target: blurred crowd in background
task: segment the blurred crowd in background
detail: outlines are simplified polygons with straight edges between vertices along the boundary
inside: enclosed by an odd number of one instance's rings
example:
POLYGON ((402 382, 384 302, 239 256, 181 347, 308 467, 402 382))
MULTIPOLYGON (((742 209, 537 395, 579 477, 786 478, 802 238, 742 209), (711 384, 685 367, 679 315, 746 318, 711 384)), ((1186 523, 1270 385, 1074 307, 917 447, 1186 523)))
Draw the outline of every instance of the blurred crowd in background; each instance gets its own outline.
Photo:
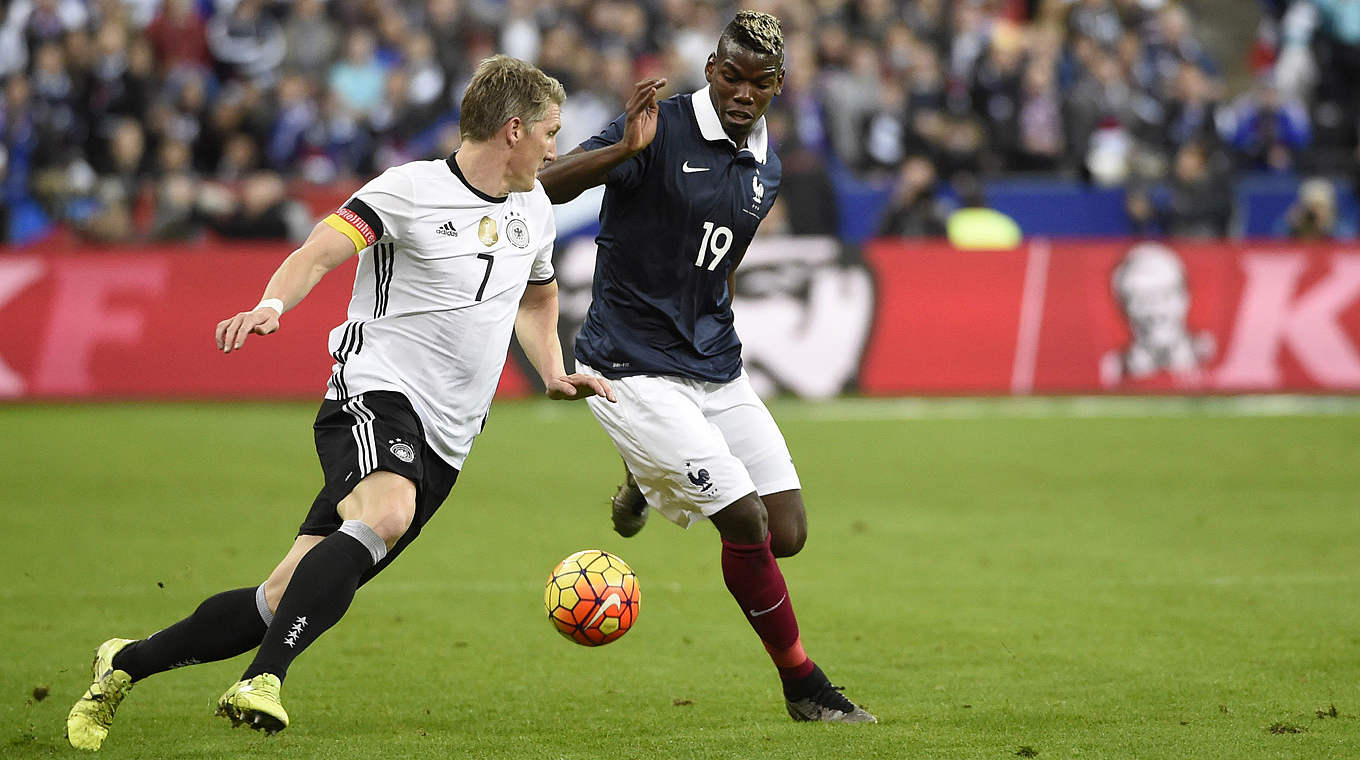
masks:
POLYGON ((874 182, 895 188, 877 229, 884 234, 939 235, 950 206, 985 204, 981 189, 986 179, 1025 172, 1126 189, 1128 214, 1139 233, 1211 238, 1227 234, 1232 178, 1250 172, 1328 175, 1307 183, 1279 234, 1319 238, 1354 235, 1336 215, 1335 188, 1357 173, 1357 106, 1360 102, 1360 0, 1236 0, 1226 6, 1263 18, 1254 38, 1235 42, 1232 62, 1216 60, 1202 39, 1206 8, 1226 5, 1162 0, 754 0, 738 5, 700 0, 0 0, 0 174, 4 198, 0 230, 46 223, 95 241, 185 240, 209 233, 232 238, 301 238, 313 217, 296 199, 302 187, 351 188, 392 164, 446 155, 457 147, 458 103, 476 62, 498 51, 535 62, 568 89, 559 148, 564 153, 617 115, 633 82, 651 74, 670 77, 669 94, 703 87, 703 67, 720 30, 739 6, 774 12, 785 26, 787 80, 768 121, 786 170, 782 212, 769 226, 792 233, 835 233, 837 181, 874 182), (1245 74, 1229 87, 1224 63, 1245 74))

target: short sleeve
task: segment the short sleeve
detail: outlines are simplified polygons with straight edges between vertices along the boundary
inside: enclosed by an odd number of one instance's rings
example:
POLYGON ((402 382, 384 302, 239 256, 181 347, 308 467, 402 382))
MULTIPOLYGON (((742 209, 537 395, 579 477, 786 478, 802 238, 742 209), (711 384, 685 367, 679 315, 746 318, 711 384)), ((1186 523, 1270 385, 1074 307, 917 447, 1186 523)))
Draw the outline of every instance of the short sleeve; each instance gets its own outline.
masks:
POLYGON ((528 282, 535 285, 545 285, 555 280, 555 271, 552 260, 555 243, 555 221, 549 204, 547 208, 545 233, 542 245, 537 249, 528 282))
POLYGON ((372 245, 384 236, 402 237, 407 229, 412 211, 412 184, 410 178, 394 167, 375 177, 358 190, 340 209, 323 221, 350 237, 358 250, 372 245))
MULTIPOLYGON (((664 120, 658 115, 658 120, 656 136, 648 146, 636 155, 620 164, 610 171, 606 184, 632 189, 640 185, 643 177, 660 147, 663 137, 664 120)), ((626 119, 626 113, 618 117, 595 136, 584 141, 580 147, 587 151, 599 149, 618 142, 623 138, 626 119)))

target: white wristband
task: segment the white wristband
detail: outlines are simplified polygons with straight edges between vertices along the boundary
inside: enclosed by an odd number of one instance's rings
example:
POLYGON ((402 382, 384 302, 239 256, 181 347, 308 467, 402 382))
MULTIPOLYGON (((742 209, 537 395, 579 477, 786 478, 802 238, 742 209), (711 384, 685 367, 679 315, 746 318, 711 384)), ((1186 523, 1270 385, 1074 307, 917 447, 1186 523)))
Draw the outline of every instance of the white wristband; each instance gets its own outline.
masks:
POLYGON ((282 300, 277 298, 265 298, 252 310, 258 310, 262 308, 270 308, 275 310, 280 317, 284 310, 284 304, 282 300))

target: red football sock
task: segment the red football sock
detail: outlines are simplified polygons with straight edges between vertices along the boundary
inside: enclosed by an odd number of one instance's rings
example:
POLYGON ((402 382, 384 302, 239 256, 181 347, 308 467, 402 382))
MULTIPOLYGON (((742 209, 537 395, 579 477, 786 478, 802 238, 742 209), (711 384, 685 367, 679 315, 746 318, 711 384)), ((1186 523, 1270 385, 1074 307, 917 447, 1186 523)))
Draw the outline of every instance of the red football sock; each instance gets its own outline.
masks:
POLYGON ((804 651, 800 641, 798 625, 784 579, 770 548, 768 533, 763 543, 752 545, 735 544, 722 539, 722 569, 726 585, 752 627, 760 638, 784 680, 797 680, 812 672, 814 665, 804 651))

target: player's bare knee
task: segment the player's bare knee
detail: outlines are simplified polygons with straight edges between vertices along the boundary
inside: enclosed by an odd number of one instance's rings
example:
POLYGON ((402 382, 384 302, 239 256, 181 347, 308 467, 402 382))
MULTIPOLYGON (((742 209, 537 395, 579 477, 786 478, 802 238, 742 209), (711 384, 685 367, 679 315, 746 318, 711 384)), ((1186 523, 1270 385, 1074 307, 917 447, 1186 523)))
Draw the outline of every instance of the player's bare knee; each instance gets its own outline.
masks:
POLYGON ((413 523, 416 510, 415 498, 416 494, 414 484, 403 478, 392 482, 389 488, 384 489, 379 500, 375 521, 370 525, 385 542, 389 550, 403 536, 413 523))
POLYGON ((389 551, 410 527, 414 519, 415 507, 413 500, 394 499, 380 510, 369 525, 384 541, 389 551))
POLYGON ((710 518, 722 537, 728 541, 739 544, 757 544, 763 542, 768 532, 768 517, 764 504, 754 492, 744 496, 716 513, 710 518))
POLYGON ((766 507, 768 514, 772 553, 777 557, 787 557, 795 555, 802 549, 806 541, 807 533, 806 514, 800 491, 795 489, 766 495, 761 497, 766 507))
POLYGON ((414 483, 402 476, 385 471, 377 471, 365 477, 356 488, 337 505, 337 513, 344 520, 359 520, 374 530, 383 540, 390 550, 405 533, 414 521, 416 492, 414 483))
POLYGON ((771 523, 771 550, 774 556, 778 558, 790 557, 799 553, 805 545, 807 535, 805 525, 790 525, 782 523, 777 526, 771 523))

